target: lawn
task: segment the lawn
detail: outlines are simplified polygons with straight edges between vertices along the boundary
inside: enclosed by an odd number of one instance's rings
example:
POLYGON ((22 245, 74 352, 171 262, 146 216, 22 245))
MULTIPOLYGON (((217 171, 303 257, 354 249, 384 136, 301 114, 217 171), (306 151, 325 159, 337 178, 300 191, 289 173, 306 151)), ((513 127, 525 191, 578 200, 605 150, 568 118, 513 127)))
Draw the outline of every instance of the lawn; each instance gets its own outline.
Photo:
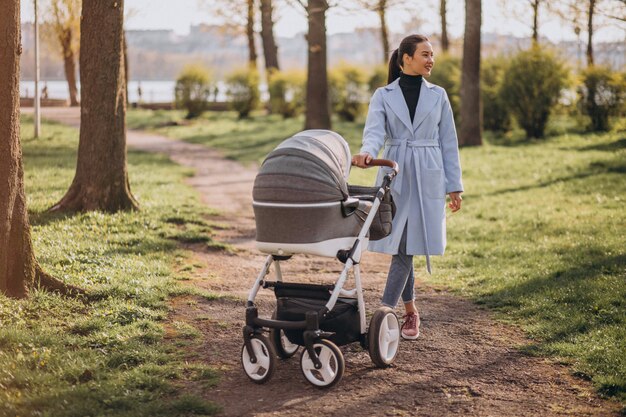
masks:
MULTIPOLYGON (((546 140, 524 141, 519 130, 507 135, 486 134, 486 143, 483 147, 461 149, 465 188, 463 211, 448 218, 448 248, 445 256, 434 259, 434 274, 430 278, 420 271, 419 280, 455 291, 495 310, 498 317, 523 328, 532 342, 521 348, 532 354, 553 356, 570 365, 574 373, 592 380, 600 393, 626 401, 626 246, 626 218, 623 207, 626 201, 626 122, 623 118, 612 132, 601 134, 582 134, 567 117, 556 118, 549 127, 550 136, 546 140)), ((284 120, 276 116, 257 115, 249 120, 238 120, 233 113, 208 113, 196 122, 183 121, 181 112, 155 112, 140 110, 129 113, 129 126, 153 130, 168 136, 217 148, 226 156, 247 163, 259 163, 281 140, 302 129, 303 119, 284 120)), ((358 151, 363 123, 335 123, 333 128, 347 139, 353 152, 358 151)), ((367 183, 372 181, 372 171, 354 170, 350 182, 367 183)), ((422 272, 423 260, 418 259, 418 266, 422 272)))
POLYGON ((179 387, 186 381, 194 381, 194 387, 207 387, 217 382, 218 371, 185 357, 178 342, 200 343, 198 333, 167 322, 169 297, 191 293, 211 299, 212 294, 198 293, 177 283, 189 277, 187 253, 181 249, 181 241, 213 245, 211 217, 214 213, 203 207, 194 191, 181 181, 192 173, 172 163, 164 157, 129 151, 128 163, 132 190, 142 206, 139 212, 108 214, 98 212, 72 215, 49 215, 46 210, 63 196, 73 177, 78 139, 78 130, 54 124, 44 124, 45 136, 33 140, 31 119, 24 118, 22 125, 26 190, 31 218, 33 239, 37 258, 46 271, 66 282, 85 288, 89 296, 82 298, 68 298, 36 290, 26 300, 12 300, 0 296, 0 416, 147 416, 214 415, 219 407, 202 399, 200 394, 183 394, 179 387))

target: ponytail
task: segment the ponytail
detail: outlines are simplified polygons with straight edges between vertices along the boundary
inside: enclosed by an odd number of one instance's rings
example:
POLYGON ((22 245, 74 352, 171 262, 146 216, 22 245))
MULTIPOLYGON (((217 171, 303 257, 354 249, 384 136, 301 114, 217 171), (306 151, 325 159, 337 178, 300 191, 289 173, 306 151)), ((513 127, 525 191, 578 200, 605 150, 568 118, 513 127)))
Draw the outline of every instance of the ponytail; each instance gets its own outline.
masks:
POLYGON ((387 83, 389 84, 396 79, 400 77, 401 68, 398 62, 399 60, 399 56, 398 49, 395 49, 392 54, 389 61, 388 70, 388 78, 387 83))
POLYGON ((417 45, 422 42, 428 42, 429 40, 426 36, 415 34, 414 35, 410 35, 404 38, 401 42, 398 49, 394 50, 389 60, 388 73, 388 84, 400 77, 402 60, 404 54, 408 54, 409 56, 413 56, 417 48, 417 45))

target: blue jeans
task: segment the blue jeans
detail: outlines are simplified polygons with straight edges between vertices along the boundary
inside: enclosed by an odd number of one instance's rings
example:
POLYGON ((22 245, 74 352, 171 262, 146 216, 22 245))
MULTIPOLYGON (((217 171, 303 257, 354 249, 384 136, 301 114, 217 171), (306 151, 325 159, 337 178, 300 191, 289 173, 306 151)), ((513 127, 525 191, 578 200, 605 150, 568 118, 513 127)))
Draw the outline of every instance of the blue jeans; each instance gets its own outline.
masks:
POLYGON ((382 304, 391 308, 395 308, 401 296, 404 304, 414 300, 414 278, 413 255, 406 255, 407 226, 405 225, 402 237, 399 246, 397 255, 393 255, 384 292, 382 299, 382 304))

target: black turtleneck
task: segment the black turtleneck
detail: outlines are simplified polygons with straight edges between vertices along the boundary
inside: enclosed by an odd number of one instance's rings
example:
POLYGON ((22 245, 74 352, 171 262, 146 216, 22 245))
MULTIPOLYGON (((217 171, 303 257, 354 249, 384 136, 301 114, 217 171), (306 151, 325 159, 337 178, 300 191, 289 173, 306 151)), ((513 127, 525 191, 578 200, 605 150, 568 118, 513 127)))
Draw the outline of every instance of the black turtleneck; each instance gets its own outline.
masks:
POLYGON ((411 122, 413 121, 417 105, 419 98, 422 81, 422 75, 418 75, 414 76, 401 73, 399 83, 409 111, 411 122))

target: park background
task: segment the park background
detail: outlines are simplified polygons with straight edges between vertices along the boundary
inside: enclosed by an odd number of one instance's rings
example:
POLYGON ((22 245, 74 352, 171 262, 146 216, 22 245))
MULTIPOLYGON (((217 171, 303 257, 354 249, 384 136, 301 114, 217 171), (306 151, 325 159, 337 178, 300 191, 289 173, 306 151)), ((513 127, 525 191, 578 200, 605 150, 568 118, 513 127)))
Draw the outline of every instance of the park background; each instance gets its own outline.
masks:
MULTIPOLYGON (((456 117, 471 110, 482 123, 469 135, 461 154, 467 190, 463 214, 450 217, 450 243, 446 257, 437 260, 434 277, 420 276, 420 280, 469 298, 496 311, 499 319, 524 328, 530 343, 520 348, 529 354, 556 358, 569 366, 573 374, 592 381, 599 394, 623 402, 626 385, 626 308, 625 220, 621 210, 626 189, 624 94, 624 2, 607 0, 598 2, 596 41, 589 57, 587 17, 589 2, 566 2, 520 1, 509 8, 495 2, 483 1, 483 25, 494 29, 472 48, 481 56, 480 106, 463 106, 462 87, 466 3, 449 1, 450 40, 447 53, 442 53, 439 1, 416 8, 404 1, 390 2, 390 21, 403 23, 389 28, 391 50, 407 32, 423 32, 432 37, 437 55, 433 81, 446 87, 452 99, 456 117), (537 37, 533 40, 533 4, 538 6, 537 37), (514 106, 522 97, 533 97, 527 108, 514 106), (539 114, 526 120, 539 107, 539 114)), ((180 380, 215 385, 220 373, 199 361, 189 364, 171 346, 161 347, 168 298, 191 293, 210 299, 216 296, 177 286, 191 274, 181 243, 199 243, 222 248, 211 236, 217 226, 192 190, 181 186, 180 180, 189 173, 155 156, 130 154, 129 177, 143 210, 107 215, 106 210, 69 215, 49 214, 47 210, 62 198, 74 172, 78 134, 67 127, 45 123, 42 140, 34 140, 32 118, 24 115, 22 134, 27 193, 36 255, 43 268, 66 283, 86 289, 90 293, 88 313, 81 302, 34 290, 28 300, 0 299, 3 405, 13 414, 45 409, 44 405, 53 398, 85 399, 84 403, 56 404, 51 415, 80 415, 86 409, 128 415, 212 414, 216 410, 210 402, 177 391, 180 380)), ((281 71, 275 72, 273 101, 264 61, 259 22, 254 24, 257 72, 250 71, 250 48, 246 36, 246 19, 232 14, 247 11, 243 2, 189 2, 189 9, 202 10, 214 17, 157 31, 161 23, 142 19, 146 4, 128 2, 129 108, 126 125, 218 149, 226 156, 246 164, 257 164, 283 139, 307 124, 306 70, 306 21, 300 3, 275 3, 275 8, 300 29, 276 38, 281 71), (173 99, 175 86, 201 94, 173 99), (148 81, 160 82, 159 93, 150 94, 148 81), (143 82, 142 100, 136 95, 138 83, 143 82), (151 109, 151 101, 166 105, 151 109)), ((346 12, 332 6, 328 11, 329 126, 346 137, 353 152, 358 150, 369 94, 381 81, 383 54, 375 12, 369 12, 369 28, 339 29, 357 9, 365 17, 365 3, 353 3, 346 12)), ((52 38, 42 52, 42 79, 50 82, 49 98, 66 70, 52 38)), ((32 75, 28 2, 23 3, 22 97, 27 98, 32 75)), ((195 328, 178 322, 177 335, 191 343, 200 337, 195 328)), ((372 181, 371 172, 354 174, 354 182, 372 181)), ((465 134, 462 120, 458 120, 460 135, 465 134)), ((153 8, 165 12, 164 4, 153 8)))

